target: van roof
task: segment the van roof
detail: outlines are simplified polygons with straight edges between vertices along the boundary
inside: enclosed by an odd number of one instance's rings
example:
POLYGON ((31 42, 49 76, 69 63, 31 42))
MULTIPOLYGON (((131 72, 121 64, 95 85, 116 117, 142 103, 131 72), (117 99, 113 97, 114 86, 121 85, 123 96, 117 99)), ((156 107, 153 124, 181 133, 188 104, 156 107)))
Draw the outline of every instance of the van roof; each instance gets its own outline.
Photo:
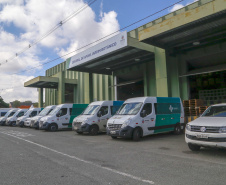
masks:
POLYGON ((173 102, 176 103, 180 102, 180 98, 178 97, 156 97, 152 96, 154 97, 141 97, 131 98, 126 100, 125 103, 134 102, 141 102, 154 101, 154 100, 160 103, 167 103, 171 102, 169 103, 173 102))

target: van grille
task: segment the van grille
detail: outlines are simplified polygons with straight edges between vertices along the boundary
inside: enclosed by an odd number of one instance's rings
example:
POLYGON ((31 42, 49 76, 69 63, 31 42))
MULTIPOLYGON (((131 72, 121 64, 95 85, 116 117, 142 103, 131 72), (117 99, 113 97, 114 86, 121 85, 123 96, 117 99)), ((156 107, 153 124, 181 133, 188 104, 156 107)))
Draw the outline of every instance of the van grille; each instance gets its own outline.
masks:
POLYGON ((31 120, 31 126, 33 126, 35 122, 35 120, 31 120))
POLYGON ((40 121, 39 124, 41 128, 43 125, 43 121, 40 121))
POLYGON ((82 122, 74 122, 74 126, 78 128, 78 130, 81 126, 82 122))
POLYGON ((191 125, 191 131, 196 132, 201 132, 201 127, 205 127, 206 131, 204 132, 209 133, 219 133, 219 131, 220 127, 205 126, 197 126, 191 125))
POLYGON ((123 124, 108 124, 109 131, 110 130, 120 130, 122 125, 123 124))

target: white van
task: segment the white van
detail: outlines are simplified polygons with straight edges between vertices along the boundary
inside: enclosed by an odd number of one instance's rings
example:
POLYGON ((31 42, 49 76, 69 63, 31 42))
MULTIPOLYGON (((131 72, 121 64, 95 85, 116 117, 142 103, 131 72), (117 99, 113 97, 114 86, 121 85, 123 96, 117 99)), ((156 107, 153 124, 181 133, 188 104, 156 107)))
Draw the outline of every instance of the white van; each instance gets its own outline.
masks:
POLYGON ((46 107, 40 112, 41 113, 31 119, 30 123, 30 127, 32 128, 39 129, 39 122, 41 118, 48 115, 56 106, 57 105, 51 105, 46 107))
POLYGON ((11 117, 7 118, 6 123, 6 125, 11 126, 16 126, 16 122, 17 118, 21 117, 22 116, 26 113, 28 109, 20 109, 18 110, 17 110, 15 114, 11 117))
POLYGON ((207 110, 198 118, 193 121, 189 122, 186 126, 185 136, 185 140, 188 145, 188 146, 192 151, 196 151, 200 150, 201 147, 213 147, 226 148, 226 103, 222 104, 219 104, 213 105, 207 108, 207 110))
POLYGON ((0 108, 0 117, 6 116, 5 115, 8 111, 12 109, 13 108, 0 108))
POLYGON ((174 131, 175 134, 179 134, 183 128, 184 124, 184 112, 182 103, 180 98, 162 97, 140 97, 136 98, 133 98, 126 100, 117 113, 113 117, 108 120, 107 125, 107 134, 114 139, 118 137, 128 138, 132 138, 134 141, 138 141, 142 136, 145 136, 158 133, 174 131))
POLYGON ((91 103, 80 116, 76 117, 73 121, 73 130, 80 134, 86 132, 92 135, 97 135, 99 131, 100 132, 106 132, 106 128, 107 120, 113 116, 117 111, 123 103, 123 101, 97 101, 91 103))
POLYGON ((13 116, 16 112, 18 109, 19 108, 14 108, 10 110, 4 115, 6 116, 1 117, 0 120, 0 125, 2 125, 2 126, 6 124, 6 119, 13 116))
POLYGON ((43 108, 31 108, 23 115, 25 116, 20 116, 22 117, 17 118, 16 125, 22 127, 23 127, 26 119, 29 118, 33 117, 40 113, 43 108))
POLYGON ((72 123, 73 119, 84 111, 84 109, 89 105, 87 104, 62 104, 57 106, 56 106, 54 110, 49 113, 50 114, 46 116, 41 118, 39 122, 39 129, 42 130, 46 130, 53 131, 65 129, 71 129, 72 127, 72 123))

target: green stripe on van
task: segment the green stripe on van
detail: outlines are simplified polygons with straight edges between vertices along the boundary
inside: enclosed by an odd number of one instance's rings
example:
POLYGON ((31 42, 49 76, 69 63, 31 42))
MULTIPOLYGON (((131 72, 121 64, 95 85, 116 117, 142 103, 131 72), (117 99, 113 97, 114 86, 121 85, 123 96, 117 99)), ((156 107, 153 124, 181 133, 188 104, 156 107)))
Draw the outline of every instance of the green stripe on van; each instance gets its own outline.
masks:
POLYGON ((88 105, 89 104, 73 104, 72 111, 70 118, 70 119, 69 123, 68 128, 72 128, 72 123, 74 118, 81 114, 86 108, 88 105))

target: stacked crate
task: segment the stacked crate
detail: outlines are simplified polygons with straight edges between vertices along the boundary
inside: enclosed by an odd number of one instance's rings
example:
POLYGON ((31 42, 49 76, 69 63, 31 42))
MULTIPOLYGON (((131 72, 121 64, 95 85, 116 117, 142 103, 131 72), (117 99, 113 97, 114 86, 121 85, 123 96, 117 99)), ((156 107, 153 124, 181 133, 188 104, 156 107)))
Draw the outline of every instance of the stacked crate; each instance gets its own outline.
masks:
POLYGON ((183 100, 183 102, 184 112, 185 116, 190 116, 190 111, 189 104, 189 100, 183 100))
POLYGON ((204 102, 203 100, 199 99, 193 99, 189 100, 183 100, 183 104, 185 116, 198 116, 204 112, 206 110, 207 106, 203 106, 204 102))
POLYGON ((203 106, 203 100, 199 99, 191 99, 190 101, 189 99, 190 114, 190 116, 199 116, 200 112, 199 114, 199 107, 202 106, 203 106))

